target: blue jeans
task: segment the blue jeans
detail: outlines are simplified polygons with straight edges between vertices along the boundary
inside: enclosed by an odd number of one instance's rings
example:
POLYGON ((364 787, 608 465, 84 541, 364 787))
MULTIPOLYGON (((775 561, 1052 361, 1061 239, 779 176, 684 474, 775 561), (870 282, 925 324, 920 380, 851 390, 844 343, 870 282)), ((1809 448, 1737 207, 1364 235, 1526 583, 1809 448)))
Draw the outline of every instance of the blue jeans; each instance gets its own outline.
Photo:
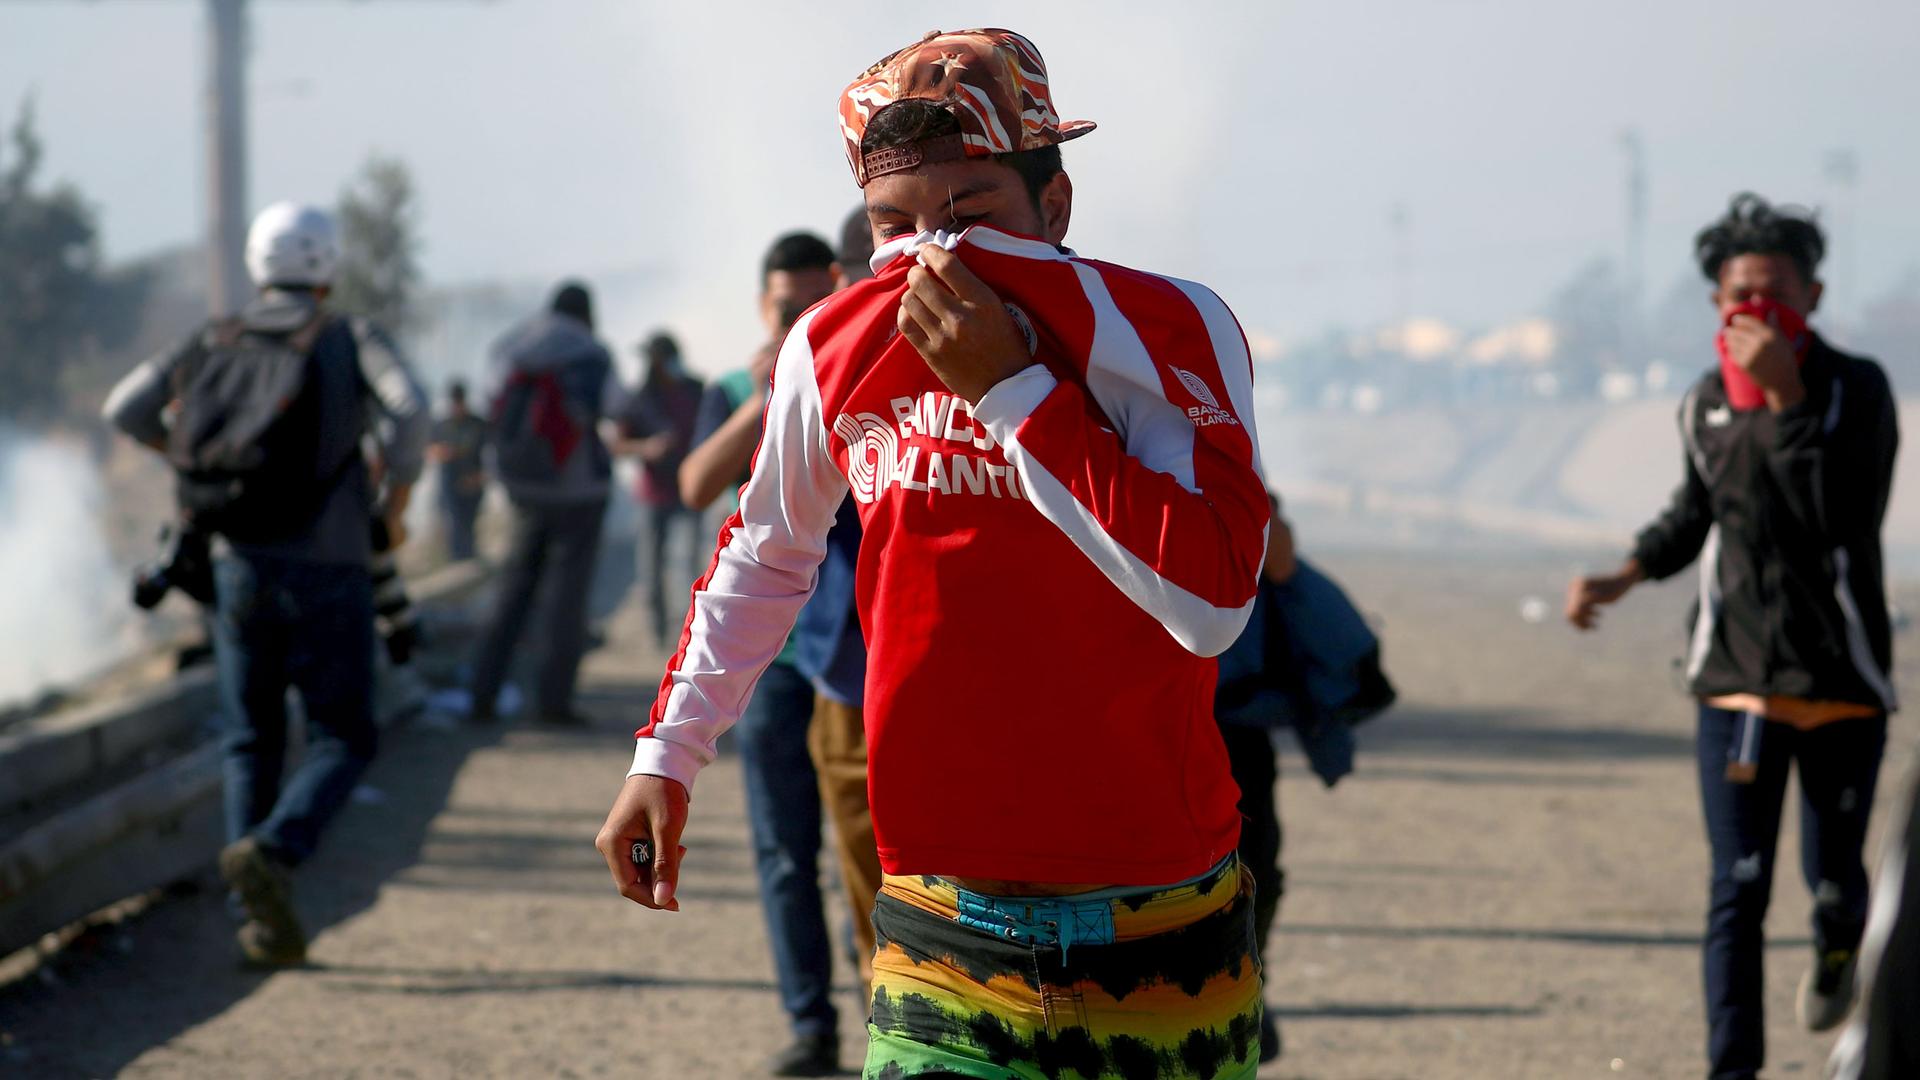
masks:
POLYGON ((1697 744, 1700 781, 1712 861, 1711 889, 1703 961, 1711 1076, 1717 1080, 1743 1080, 1756 1076, 1764 1062, 1763 969, 1763 923, 1768 908, 1778 834, 1789 770, 1797 761, 1801 788, 1802 876, 1815 898, 1811 925, 1816 953, 1858 948, 1864 927, 1869 888, 1862 853, 1886 732, 1885 717, 1845 720, 1803 731, 1782 723, 1766 722, 1761 738, 1757 776, 1750 784, 1728 781, 1725 768, 1743 719, 1742 714, 1701 705, 1697 744))
POLYGON ((690 588, 704 572, 710 553, 710 544, 702 544, 700 513, 677 503, 665 505, 641 503, 638 508, 640 517, 639 554, 639 576, 647 591, 652 628, 658 641, 666 646, 677 640, 690 598, 690 588), (677 525, 687 533, 687 558, 684 577, 677 572, 669 579, 667 559, 671 535, 677 525))
POLYGON ((518 643, 529 628, 541 654, 535 682, 534 704, 541 714, 554 715, 570 712, 588 637, 589 604, 606 505, 604 501, 554 505, 513 503, 509 552, 501 569, 494 605, 475 657, 472 690, 474 709, 489 715, 515 660, 518 643))
MULTIPOLYGON (((447 530, 447 545, 449 558, 456 561, 475 558, 477 550, 476 527, 477 516, 482 505, 484 492, 459 492, 443 487, 440 498, 440 505, 447 530)), ((454 478, 442 475, 443 486, 454 483, 454 478)))
POLYGON ((229 842, 253 834, 277 859, 295 865, 313 854, 324 826, 341 810, 374 754, 377 742, 373 711, 373 607, 368 567, 232 554, 215 565, 216 609, 212 625, 224 727, 224 808, 229 842), (286 693, 297 689, 305 710, 307 744, 297 770, 282 784, 287 739, 286 693))
POLYGON ((739 737, 756 871, 782 1005, 796 1035, 832 1035, 837 1029, 837 1013, 832 1001, 830 941, 818 878, 818 859, 822 844, 822 812, 817 779, 806 741, 815 698, 811 684, 792 665, 776 661, 766 669, 734 730, 739 737))

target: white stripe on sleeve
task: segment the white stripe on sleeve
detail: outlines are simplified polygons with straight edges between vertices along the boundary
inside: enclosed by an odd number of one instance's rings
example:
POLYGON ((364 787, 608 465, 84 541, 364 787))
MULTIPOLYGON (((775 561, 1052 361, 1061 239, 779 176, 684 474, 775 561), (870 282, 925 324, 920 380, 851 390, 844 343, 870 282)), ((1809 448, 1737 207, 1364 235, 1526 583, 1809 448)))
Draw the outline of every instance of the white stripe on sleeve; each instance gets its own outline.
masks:
POLYGON ((732 529, 706 581, 693 597, 689 641, 667 678, 671 685, 665 710, 649 736, 638 738, 631 775, 642 773, 671 777, 691 789, 695 773, 715 758, 717 741, 738 719, 761 674, 779 652, 812 589, 836 513, 847 492, 846 480, 829 456, 808 328, 818 308, 793 326, 777 359, 762 441, 732 529))

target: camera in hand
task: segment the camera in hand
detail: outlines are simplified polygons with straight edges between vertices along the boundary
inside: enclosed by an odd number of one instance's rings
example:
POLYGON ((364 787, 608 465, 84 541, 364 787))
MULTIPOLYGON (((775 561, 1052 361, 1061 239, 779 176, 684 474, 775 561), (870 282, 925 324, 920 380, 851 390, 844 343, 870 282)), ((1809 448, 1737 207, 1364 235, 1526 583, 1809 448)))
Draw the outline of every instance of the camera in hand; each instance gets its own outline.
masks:
POLYGON ((137 607, 146 610, 156 607, 170 591, 176 589, 205 606, 214 602, 214 592, 210 540, 207 534, 188 528, 166 526, 160 532, 161 558, 136 569, 133 580, 132 599, 137 607))

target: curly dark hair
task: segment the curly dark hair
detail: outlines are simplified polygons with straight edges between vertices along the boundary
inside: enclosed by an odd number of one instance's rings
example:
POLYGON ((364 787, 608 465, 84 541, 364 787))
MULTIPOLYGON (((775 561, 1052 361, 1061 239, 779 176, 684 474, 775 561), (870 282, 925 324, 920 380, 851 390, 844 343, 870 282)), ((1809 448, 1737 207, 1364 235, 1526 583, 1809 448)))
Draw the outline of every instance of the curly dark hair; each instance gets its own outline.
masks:
POLYGON ((1817 266, 1825 254, 1826 241, 1813 212, 1793 204, 1776 207, 1752 192, 1743 192, 1732 197, 1726 214, 1695 236, 1695 254, 1703 275, 1717 284, 1725 262, 1737 256, 1750 254, 1786 257, 1794 264, 1806 282, 1813 283, 1817 266))
MULTIPOLYGON (((962 133, 958 119, 948 110, 932 102, 920 99, 906 99, 889 105, 875 114, 862 136, 862 154, 962 133)), ((992 161, 1012 168, 1020 176, 1031 200, 1037 208, 1042 190, 1053 177, 1063 172, 1062 156, 1058 144, 1030 150, 992 155, 992 161)))

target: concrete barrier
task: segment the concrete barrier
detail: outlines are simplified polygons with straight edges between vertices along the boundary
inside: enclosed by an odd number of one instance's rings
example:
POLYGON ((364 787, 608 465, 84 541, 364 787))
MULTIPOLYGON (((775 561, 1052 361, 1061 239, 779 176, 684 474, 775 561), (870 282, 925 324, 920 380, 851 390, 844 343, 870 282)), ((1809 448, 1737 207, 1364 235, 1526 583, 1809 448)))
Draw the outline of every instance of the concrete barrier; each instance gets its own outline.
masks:
MULTIPOLYGON (((34 721, 0 739, 0 786, 17 818, 31 822, 11 837, 0 837, 0 957, 34 943, 39 937, 121 899, 187 878, 209 864, 222 842, 219 752, 200 726, 216 706, 214 673, 204 668, 190 671, 137 695, 34 721), (75 799, 72 788, 104 777, 110 785, 75 799), (37 802, 53 808, 33 818, 22 811, 37 802), (142 755, 166 755, 160 762, 144 768, 142 755)), ((451 565, 408 584, 421 608, 452 607, 473 596, 489 578, 488 567, 470 562, 451 565)))

